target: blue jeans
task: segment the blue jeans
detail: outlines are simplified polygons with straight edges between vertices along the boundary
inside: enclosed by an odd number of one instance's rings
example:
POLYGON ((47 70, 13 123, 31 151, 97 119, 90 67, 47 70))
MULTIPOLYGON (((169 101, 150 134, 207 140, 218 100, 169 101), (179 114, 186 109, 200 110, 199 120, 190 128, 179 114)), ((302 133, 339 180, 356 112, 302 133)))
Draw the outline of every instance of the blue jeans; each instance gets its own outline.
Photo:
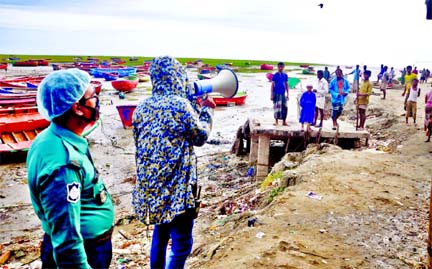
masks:
POLYGON ((172 223, 155 225, 153 233, 151 250, 150 261, 151 269, 183 269, 188 256, 191 252, 193 243, 192 231, 194 223, 194 219, 192 214, 185 213, 175 217, 172 223), (166 250, 170 237, 172 241, 171 251, 167 261, 166 260, 166 250))
MULTIPOLYGON (((84 246, 87 257, 87 261, 92 268, 103 269, 108 269, 110 265, 112 257, 112 245, 111 238, 107 239, 100 242, 96 242, 95 240, 84 240, 84 246)), ((45 233, 44 236, 41 248, 41 254, 42 268, 59 268, 53 258, 53 248, 50 237, 45 233)))

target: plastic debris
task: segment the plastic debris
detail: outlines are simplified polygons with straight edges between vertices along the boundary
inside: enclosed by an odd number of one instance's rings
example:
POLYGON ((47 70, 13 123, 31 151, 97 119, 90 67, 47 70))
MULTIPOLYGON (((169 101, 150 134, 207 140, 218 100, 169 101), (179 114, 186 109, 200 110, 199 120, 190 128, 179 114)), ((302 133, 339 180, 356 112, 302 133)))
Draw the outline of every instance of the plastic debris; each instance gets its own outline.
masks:
POLYGON ((322 196, 318 195, 311 191, 307 193, 307 197, 311 198, 312 199, 321 200, 322 198, 322 196))
POLYGON ((262 239, 265 234, 266 233, 264 233, 260 231, 260 233, 259 231, 256 235, 257 238, 262 239))

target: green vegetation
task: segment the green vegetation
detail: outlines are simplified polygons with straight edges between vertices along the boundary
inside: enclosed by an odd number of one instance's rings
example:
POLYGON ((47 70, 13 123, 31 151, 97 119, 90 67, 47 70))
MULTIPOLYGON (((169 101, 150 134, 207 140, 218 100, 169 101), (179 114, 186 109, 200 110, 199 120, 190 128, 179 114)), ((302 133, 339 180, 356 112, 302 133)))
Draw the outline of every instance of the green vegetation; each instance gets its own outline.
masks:
POLYGON ((278 196, 279 195, 284 192, 285 188, 286 187, 276 187, 278 188, 273 188, 270 192, 267 202, 270 203, 274 200, 274 198, 278 196))
MULTIPOLYGON (((114 58, 118 58, 127 62, 124 64, 130 66, 142 65, 144 61, 149 61, 153 59, 153 57, 136 56, 100 56, 94 55, 90 56, 78 55, 34 55, 0 54, 0 62, 7 62, 11 63, 15 61, 9 59, 9 58, 16 57, 20 58, 19 62, 31 59, 45 59, 53 63, 71 63, 77 61, 86 61, 90 58, 96 58, 102 61, 110 61, 114 58)), ((265 73, 270 71, 264 70, 260 70, 259 66, 264 63, 271 64, 276 67, 278 61, 254 60, 244 60, 222 59, 200 58, 203 63, 212 66, 225 64, 229 64, 235 67, 236 72, 249 73, 253 73, 260 72, 265 73)), ((198 58, 177 58, 182 64, 186 64, 188 62, 194 62, 198 60, 198 58)), ((285 66, 297 66, 304 64, 316 65, 318 64, 291 62, 285 62, 285 66)))
POLYGON ((272 185, 274 181, 282 179, 283 173, 282 171, 279 171, 272 174, 268 174, 267 176, 261 184, 261 190, 265 189, 267 187, 272 185))

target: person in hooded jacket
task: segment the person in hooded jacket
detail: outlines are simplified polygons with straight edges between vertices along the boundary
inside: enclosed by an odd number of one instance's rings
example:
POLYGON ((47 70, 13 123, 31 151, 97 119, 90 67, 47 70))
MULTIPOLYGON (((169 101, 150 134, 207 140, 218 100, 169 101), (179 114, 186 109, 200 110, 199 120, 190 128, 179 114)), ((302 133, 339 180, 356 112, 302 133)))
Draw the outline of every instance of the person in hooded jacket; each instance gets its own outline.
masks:
POLYGON ((154 58, 150 67, 150 74, 152 85, 152 96, 142 101, 137 107, 133 115, 133 135, 136 147, 136 159, 137 179, 132 194, 132 203, 139 220, 147 225, 155 225, 152 238, 150 264, 150 268, 183 268, 186 260, 192 249, 193 240, 192 233, 195 215, 197 180, 197 163, 194 151, 194 146, 202 146, 208 138, 211 130, 212 122, 212 109, 216 106, 210 98, 202 102, 200 107, 190 95, 188 88, 188 77, 184 68, 175 58, 168 56, 163 56, 154 58), (171 252, 166 259, 166 252, 169 239, 172 240, 171 252))

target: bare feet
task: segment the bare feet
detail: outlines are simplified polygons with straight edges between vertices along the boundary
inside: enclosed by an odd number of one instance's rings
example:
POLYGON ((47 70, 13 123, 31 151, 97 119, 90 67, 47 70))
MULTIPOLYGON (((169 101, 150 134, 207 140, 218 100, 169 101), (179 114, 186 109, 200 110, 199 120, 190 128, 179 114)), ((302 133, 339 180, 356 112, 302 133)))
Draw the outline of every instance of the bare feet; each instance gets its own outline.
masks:
POLYGON ((284 126, 288 126, 289 125, 285 122, 284 121, 282 125, 284 126))

